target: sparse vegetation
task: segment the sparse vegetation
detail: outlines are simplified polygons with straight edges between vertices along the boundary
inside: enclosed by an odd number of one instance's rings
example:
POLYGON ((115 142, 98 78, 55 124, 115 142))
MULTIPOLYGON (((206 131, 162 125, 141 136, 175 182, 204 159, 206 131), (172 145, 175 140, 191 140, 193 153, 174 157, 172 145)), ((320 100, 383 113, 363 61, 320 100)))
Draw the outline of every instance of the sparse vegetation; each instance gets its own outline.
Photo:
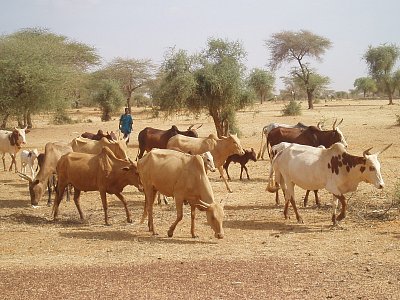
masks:
POLYGON ((400 126, 400 115, 398 114, 396 114, 396 125, 399 126, 400 126))
POLYGON ((296 116, 301 115, 301 104, 293 100, 290 100, 288 104, 284 106, 282 110, 282 114, 285 116, 296 116))
POLYGON ((57 125, 70 124, 75 123, 68 114, 65 110, 57 110, 53 118, 53 124, 57 125))

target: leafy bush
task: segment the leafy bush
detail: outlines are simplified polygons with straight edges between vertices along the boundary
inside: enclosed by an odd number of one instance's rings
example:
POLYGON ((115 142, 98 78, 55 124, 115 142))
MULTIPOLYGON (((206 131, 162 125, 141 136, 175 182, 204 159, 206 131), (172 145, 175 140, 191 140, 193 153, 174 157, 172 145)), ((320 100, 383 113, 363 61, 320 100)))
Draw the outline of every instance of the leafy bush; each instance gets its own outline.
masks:
POLYGON ((93 99, 100 107, 102 111, 101 121, 111 121, 111 114, 117 112, 119 108, 123 106, 125 99, 121 91, 117 82, 110 80, 102 80, 98 86, 97 89, 93 95, 93 99))
POLYGON ((284 106, 284 107, 282 110, 282 114, 285 116, 296 116, 301 115, 301 104, 293 100, 290 100, 288 104, 284 106))
POLYGON ((70 124, 75 123, 74 120, 73 120, 70 118, 65 110, 57 110, 53 118, 53 124, 57 125, 70 124))

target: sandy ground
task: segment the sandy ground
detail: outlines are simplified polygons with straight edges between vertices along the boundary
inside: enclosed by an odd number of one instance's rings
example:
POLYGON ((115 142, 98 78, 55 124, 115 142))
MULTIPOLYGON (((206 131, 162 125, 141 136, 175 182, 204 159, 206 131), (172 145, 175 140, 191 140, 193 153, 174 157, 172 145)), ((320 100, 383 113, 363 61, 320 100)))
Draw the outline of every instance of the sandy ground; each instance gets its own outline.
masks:
MULTIPOLYGON (((125 188, 124 193, 134 220, 133 224, 126 223, 124 208, 115 196, 108 196, 112 226, 105 226, 99 193, 94 192, 82 193, 81 201, 86 220, 81 222, 73 202, 61 202, 59 221, 52 221, 50 209, 43 198, 38 209, 30 207, 27 184, 13 172, 0 172, 0 290, 2 299, 39 299, 48 298, 75 299, 198 299, 206 297, 212 299, 400 299, 400 214, 397 206, 390 209, 394 198, 395 185, 399 182, 400 159, 399 150, 400 126, 395 126, 396 114, 400 114, 400 105, 387 106, 387 101, 332 101, 317 103, 313 111, 303 110, 303 115, 296 117, 281 117, 282 103, 265 103, 237 113, 243 147, 259 150, 262 127, 271 122, 294 124, 298 122, 314 125, 319 121, 325 121, 325 126, 330 129, 335 118, 344 118, 341 128, 349 145, 349 152, 360 156, 363 150, 373 146, 376 152, 391 142, 395 144, 380 156, 386 188, 380 191, 365 183, 360 184, 357 192, 348 194, 349 212, 341 230, 331 230, 331 196, 325 191, 319 191, 323 206, 317 209, 312 195, 307 208, 301 206, 304 190, 296 189, 296 198, 305 224, 298 224, 291 209, 289 221, 283 218, 283 206, 275 206, 274 195, 265 192, 269 167, 268 161, 248 162, 250 180, 239 181, 240 166, 232 164, 230 168, 232 194, 228 193, 218 174, 211 173, 210 178, 216 200, 225 202, 224 239, 219 241, 213 237, 213 231, 206 223, 205 213, 198 211, 196 222, 197 239, 192 239, 190 233, 190 209, 185 207, 185 218, 178 224, 174 237, 168 239, 166 232, 176 216, 175 204, 155 206, 155 224, 160 234, 154 238, 148 231, 146 224, 139 224, 145 197, 134 187, 125 188)), ((34 118, 35 127, 27 136, 28 143, 25 148, 37 148, 42 151, 46 142, 59 140, 69 141, 83 131, 116 130, 118 126, 118 117, 107 123, 100 122, 98 110, 89 109, 71 110, 71 117, 80 122, 76 124, 57 126, 49 125, 48 114, 34 118)), ((137 153, 137 133, 146 126, 167 129, 174 123, 182 130, 195 123, 204 125, 198 130, 201 137, 215 131, 211 118, 203 115, 196 119, 185 116, 177 116, 167 119, 150 117, 150 112, 137 108, 133 113, 135 121, 128 155, 134 160, 137 153)), ((11 160, 7 157, 7 167, 11 160)))

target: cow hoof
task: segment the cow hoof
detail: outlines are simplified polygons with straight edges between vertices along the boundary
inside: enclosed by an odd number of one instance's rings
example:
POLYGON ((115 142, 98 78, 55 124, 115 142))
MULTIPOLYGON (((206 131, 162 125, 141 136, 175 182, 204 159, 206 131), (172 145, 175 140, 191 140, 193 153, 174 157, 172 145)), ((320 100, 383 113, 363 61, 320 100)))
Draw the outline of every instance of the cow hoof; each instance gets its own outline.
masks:
POLYGON ((172 237, 173 235, 173 231, 168 231, 167 233, 168 237, 172 237))
POLYGON ((191 237, 196 239, 200 237, 197 235, 191 235, 193 236, 191 237))
POLYGON ((129 223, 132 223, 132 219, 127 219, 128 224, 129 223))

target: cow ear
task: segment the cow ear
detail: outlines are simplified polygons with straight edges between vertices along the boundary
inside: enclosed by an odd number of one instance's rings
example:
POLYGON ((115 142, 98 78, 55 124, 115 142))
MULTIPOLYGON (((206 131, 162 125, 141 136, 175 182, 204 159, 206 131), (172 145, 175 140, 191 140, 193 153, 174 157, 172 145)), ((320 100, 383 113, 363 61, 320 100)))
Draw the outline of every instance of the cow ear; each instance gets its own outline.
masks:
POLYGON ((121 168, 121 170, 128 171, 130 170, 129 166, 121 168))

